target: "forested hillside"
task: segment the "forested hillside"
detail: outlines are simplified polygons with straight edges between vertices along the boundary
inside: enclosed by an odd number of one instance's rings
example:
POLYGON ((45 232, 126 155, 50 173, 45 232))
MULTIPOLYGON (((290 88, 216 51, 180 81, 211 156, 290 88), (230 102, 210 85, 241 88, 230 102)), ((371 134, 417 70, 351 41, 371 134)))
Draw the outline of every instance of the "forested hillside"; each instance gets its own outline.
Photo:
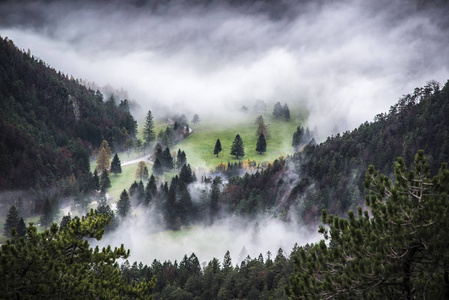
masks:
POLYGON ((291 159, 296 164, 294 170, 301 178, 290 195, 290 202, 296 202, 300 207, 302 216, 308 221, 314 220, 320 213, 322 209, 328 209, 329 213, 338 214, 345 213, 348 209, 364 204, 364 192, 363 183, 367 167, 371 164, 392 178, 392 166, 397 157, 403 157, 407 166, 412 165, 414 156, 419 149, 424 149, 432 172, 436 173, 441 162, 449 161, 449 121, 447 117, 449 113, 449 81, 442 89, 437 82, 431 82, 424 87, 415 89, 413 93, 403 96, 388 112, 376 115, 373 122, 366 122, 352 131, 330 137, 324 142, 319 145, 312 145, 306 146, 303 152, 297 153, 291 159))
POLYGON ((33 188, 40 189, 61 186, 64 182, 72 186, 78 191, 89 190, 90 178, 89 156, 100 144, 103 140, 107 140, 112 148, 118 148, 129 138, 135 137, 137 124, 129 111, 127 100, 116 103, 113 97, 105 101, 102 94, 80 85, 78 81, 56 71, 41 60, 17 48, 11 40, 2 37, 0 44, 0 190, 23 189, 33 188))

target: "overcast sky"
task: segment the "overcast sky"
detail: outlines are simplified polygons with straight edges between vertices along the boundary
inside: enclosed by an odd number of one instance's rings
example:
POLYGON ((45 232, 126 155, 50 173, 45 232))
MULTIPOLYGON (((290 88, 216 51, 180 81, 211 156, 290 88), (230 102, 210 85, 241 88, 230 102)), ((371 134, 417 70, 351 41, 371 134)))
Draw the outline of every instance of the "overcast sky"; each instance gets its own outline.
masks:
POLYGON ((310 111, 309 125, 317 125, 322 134, 351 129, 367 120, 372 121, 375 114, 386 111, 404 94, 434 79, 444 84, 449 77, 448 34, 438 14, 441 10, 417 11, 410 1, 376 1, 376 8, 367 1, 330 1, 326 4, 289 4, 285 1, 279 6, 250 5, 237 7, 214 3, 207 6, 190 7, 185 4, 133 6, 106 2, 84 4, 59 1, 55 3, 0 4, 0 34, 13 40, 18 47, 31 50, 33 54, 64 73, 102 85, 109 85, 125 89, 130 97, 140 103, 144 111, 164 106, 188 113, 227 115, 243 105, 251 106, 255 99, 301 105, 310 111))

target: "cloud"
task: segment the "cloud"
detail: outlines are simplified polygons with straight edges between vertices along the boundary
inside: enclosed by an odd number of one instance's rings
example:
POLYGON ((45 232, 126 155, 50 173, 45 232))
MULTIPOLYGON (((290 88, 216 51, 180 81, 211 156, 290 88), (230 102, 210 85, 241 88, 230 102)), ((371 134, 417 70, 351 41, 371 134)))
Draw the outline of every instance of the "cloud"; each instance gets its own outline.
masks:
MULTIPOLYGON (((0 24, 1 35, 10 37, 20 48, 31 49, 33 54, 65 73, 103 85, 110 84, 118 88, 123 87, 145 110, 163 106, 183 112, 197 112, 203 115, 224 116, 246 104, 251 105, 255 99, 286 102, 291 106, 299 104, 309 110, 309 126, 317 126, 323 138, 334 130, 352 129, 380 112, 385 112, 402 94, 407 93, 433 79, 444 82, 449 76, 447 51, 448 37, 440 17, 431 10, 417 10, 411 1, 382 1, 378 4, 361 1, 324 2, 317 4, 306 2, 282 2, 281 9, 270 14, 256 6, 232 6, 214 2, 208 5, 171 4, 156 6, 135 6, 110 2, 75 4, 68 2, 35 3, 26 5, 3 4, 0 10, 4 12, 0 24)), ((268 6, 272 12, 275 6, 268 6)))
POLYGON ((310 230, 295 224, 286 223, 275 219, 267 218, 258 220, 259 225, 256 230, 256 221, 247 221, 237 217, 229 217, 217 222, 210 226, 192 226, 175 232, 162 230, 163 228, 159 226, 154 212, 147 212, 137 217, 131 218, 119 227, 114 233, 106 235, 101 241, 97 243, 100 247, 110 245, 118 248, 122 243, 131 253, 129 260, 142 262, 150 265, 155 258, 160 261, 169 260, 181 260, 185 254, 195 253, 200 262, 208 262, 214 257, 222 260, 225 253, 229 249, 234 265, 241 262, 238 260, 246 257, 240 257, 243 247, 251 258, 256 258, 260 254, 267 258, 266 254, 270 250, 273 260, 279 248, 283 249, 285 255, 289 255, 295 243, 302 245, 319 241, 321 237, 316 230, 310 230))

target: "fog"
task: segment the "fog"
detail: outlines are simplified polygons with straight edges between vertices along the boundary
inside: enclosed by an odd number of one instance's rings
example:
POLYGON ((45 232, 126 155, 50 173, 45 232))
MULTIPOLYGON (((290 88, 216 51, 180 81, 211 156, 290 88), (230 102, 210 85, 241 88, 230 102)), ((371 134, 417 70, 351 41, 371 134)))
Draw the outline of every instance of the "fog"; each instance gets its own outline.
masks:
POLYGON ((210 226, 193 226, 176 231, 165 231, 157 221, 157 217, 151 213, 135 217, 131 217, 112 234, 106 234, 104 238, 95 245, 104 246, 110 245, 118 247, 123 243, 126 248, 131 250, 129 261, 136 261, 151 265, 154 259, 161 261, 167 260, 180 261, 186 253, 188 257, 194 252, 200 262, 208 262, 214 257, 222 260, 227 250, 229 250, 234 265, 241 262, 248 255, 252 258, 257 258, 260 253, 266 260, 268 250, 272 255, 272 260, 276 256, 278 249, 282 247, 285 257, 289 255, 295 243, 302 245, 319 241, 322 236, 318 234, 316 230, 287 223, 271 218, 267 218, 249 221, 236 217, 229 217, 216 222, 210 226))
POLYGON ((280 101, 290 106, 301 105, 309 111, 308 124, 310 128, 317 126, 323 139, 328 134, 353 128, 367 120, 372 120, 375 114, 385 112, 400 96, 433 79, 444 83, 449 77, 447 49, 448 39, 443 9, 416 8, 413 1, 391 1, 324 1, 280 1, 275 6, 260 2, 256 5, 225 5, 223 1, 207 1, 208 5, 187 6, 188 2, 176 1, 157 6, 158 1, 151 1, 146 5, 128 5, 107 1, 96 3, 59 1, 55 2, 7 3, 0 5, 0 34, 13 40, 18 47, 31 50, 32 54, 66 74, 93 82, 100 86, 110 85, 118 89, 122 88, 142 106, 142 113, 148 109, 159 111, 164 108, 188 114, 198 113, 203 116, 228 118, 243 105, 250 106, 256 98, 271 103, 280 101))
MULTIPOLYGON (((63 73, 102 86, 113 87, 140 104, 142 115, 150 108, 156 115, 169 111, 186 114, 190 121, 192 113, 198 113, 202 119, 210 118, 226 120, 239 115, 237 111, 244 105, 251 107, 257 98, 269 103, 269 111, 277 100, 292 108, 304 107, 308 114, 307 126, 319 130, 321 140, 330 134, 351 129, 385 111, 403 95, 431 80, 445 82, 449 77, 448 34, 447 13, 444 9, 415 7, 415 1, 358 1, 343 0, 339 1, 278 1, 271 5, 262 1, 257 4, 226 5, 224 1, 206 1, 207 5, 188 6, 188 1, 172 1, 158 6, 154 0, 145 5, 124 4, 119 1, 58 1, 8 2, 0 4, 0 36, 9 38, 21 49, 30 50, 32 54, 63 73)), ((288 224, 272 219, 258 220, 261 229, 254 235, 255 220, 248 223, 229 217, 206 228, 197 226, 178 232, 161 232, 156 215, 136 214, 113 235, 106 235, 99 245, 123 243, 133 251, 130 259, 150 264, 154 258, 175 260, 194 252, 202 262, 215 257, 221 259, 229 249, 235 265, 244 246, 251 258, 271 250, 274 257, 281 246, 288 255, 295 242, 302 244, 319 240, 315 229, 311 233, 296 224, 288 224)))

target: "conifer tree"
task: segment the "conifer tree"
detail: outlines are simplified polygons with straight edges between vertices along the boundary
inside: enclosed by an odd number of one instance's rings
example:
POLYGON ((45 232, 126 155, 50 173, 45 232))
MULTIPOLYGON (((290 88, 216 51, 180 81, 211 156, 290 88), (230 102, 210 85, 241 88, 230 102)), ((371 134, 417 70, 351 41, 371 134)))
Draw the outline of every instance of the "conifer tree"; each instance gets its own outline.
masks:
POLYGON ((264 119, 262 115, 259 115, 256 119, 254 124, 257 125, 258 125, 263 122, 264 122, 264 119))
POLYGON ((213 180, 211 188, 209 192, 210 202, 210 214, 211 222, 212 222, 214 218, 218 215, 219 211, 220 188, 221 182, 222 182, 220 177, 217 177, 213 180))
POLYGON ((171 155, 170 150, 167 146, 163 153, 163 159, 161 162, 163 166, 164 169, 168 170, 172 170, 173 168, 173 158, 171 155))
POLYGON ((111 186, 111 182, 109 176, 109 174, 107 170, 104 170, 101 175, 100 184, 100 190, 103 192, 105 192, 107 188, 110 188, 111 186))
POLYGON ((113 159, 111 163, 111 167, 110 171, 116 175, 120 173, 121 174, 122 172, 121 163, 117 153, 116 153, 113 158, 113 159))
POLYGON ((42 216, 40 218, 40 222, 43 227, 47 229, 54 220, 56 212, 56 209, 53 208, 48 198, 46 198, 44 203, 43 212, 42 216))
POLYGON ((178 149, 176 160, 176 165, 178 169, 183 168, 181 167, 187 163, 186 156, 185 152, 180 149, 178 149))
POLYGON ((185 186, 184 183, 180 182, 179 187, 180 194, 179 207, 179 215, 183 224, 187 225, 190 221, 193 216, 193 203, 190 194, 188 190, 185 186))
POLYGON ((140 299, 149 298, 148 293, 154 285, 154 281, 143 280, 138 283, 130 284, 124 279, 118 266, 117 259, 125 259, 129 257, 129 250, 125 249, 123 245, 119 248, 106 247, 93 249, 89 244, 90 238, 100 240, 104 234, 104 230, 110 221, 109 217, 91 211, 87 217, 77 218, 70 222, 64 230, 60 230, 56 223, 52 224, 49 230, 38 233, 36 226, 30 225, 27 229, 27 238, 13 239, 7 240, 0 249, 0 299, 31 299, 36 297, 46 299, 140 299))
POLYGON ((17 208, 13 205, 9 210, 7 215, 4 227, 4 235, 7 237, 11 237, 11 231, 14 227, 16 230, 17 231, 20 218, 17 208))
POLYGON ((281 102, 277 102, 274 106, 273 112, 273 116, 277 119, 283 116, 283 109, 281 104, 279 103, 281 102))
POLYGON ((286 121, 289 121, 290 119, 290 111, 288 105, 285 103, 282 109, 282 115, 286 121))
POLYGON ((94 172, 93 177, 93 181, 94 189, 98 191, 99 189, 100 191, 100 179, 98 175, 97 169, 95 169, 94 172))
POLYGON ((152 170, 153 170, 153 174, 157 176, 161 176, 163 173, 163 167, 159 159, 156 158, 156 160, 154 162, 152 170))
POLYGON ((260 134, 259 138, 258 139, 256 147, 256 151, 260 153, 258 154, 262 154, 262 152, 266 152, 266 149, 267 145, 264 134, 260 134))
POLYGON ((20 218, 17 228, 17 233, 18 237, 25 237, 26 233, 26 226, 23 218, 20 218))
POLYGON ((128 193, 125 188, 121 193, 120 198, 117 204, 117 212, 119 216, 123 218, 127 217, 131 210, 131 205, 128 193))
POLYGON ((149 145, 154 141, 156 137, 155 138, 154 124, 153 117, 151 111, 149 110, 147 114, 144 127, 143 132, 144 139, 147 143, 149 145))
POLYGON ((225 275, 229 273, 233 269, 232 266, 232 260, 230 255, 230 251, 228 249, 227 252, 225 254, 223 261, 223 270, 225 274, 225 275))
POLYGON ((61 220, 59 227, 60 232, 61 231, 65 229, 66 227, 67 229, 67 225, 72 221, 72 216, 71 218, 70 212, 68 215, 64 215, 62 219, 61 220))
POLYGON ((293 135, 292 146, 296 151, 298 150, 301 144, 303 137, 304 133, 304 129, 298 126, 296 131, 293 135))
POLYGON ((191 168, 190 164, 187 164, 182 167, 180 172, 179 175, 179 180, 185 183, 185 184, 189 184, 193 182, 194 182, 194 177, 191 168))
POLYGON ((149 204, 153 198, 157 195, 157 187, 155 178, 153 174, 150 177, 150 178, 145 189, 145 192, 146 204, 149 204))
POLYGON ((365 186, 371 192, 366 198, 366 204, 371 211, 363 211, 360 206, 355 214, 351 209, 346 220, 329 214, 323 209, 322 219, 329 229, 321 226, 319 230, 330 243, 323 240, 307 251, 302 249, 295 259, 295 271, 290 280, 290 288, 286 289, 287 294, 294 299, 351 299, 363 298, 370 299, 445 299, 449 297, 448 265, 449 251, 447 240, 447 233, 449 229, 448 212, 449 171, 443 163, 437 176, 430 177, 429 167, 421 149, 415 156, 415 170, 408 170, 402 157, 397 160, 394 171, 395 183, 378 171, 371 165, 366 173, 365 186))
POLYGON ((231 151, 230 153, 231 155, 235 155, 238 160, 239 157, 243 157, 245 155, 243 142, 239 134, 237 134, 235 138, 231 147, 231 151))
POLYGON ((214 150, 214 155, 217 155, 218 158, 219 153, 220 151, 221 153, 222 149, 221 143, 219 139, 217 139, 214 150))

